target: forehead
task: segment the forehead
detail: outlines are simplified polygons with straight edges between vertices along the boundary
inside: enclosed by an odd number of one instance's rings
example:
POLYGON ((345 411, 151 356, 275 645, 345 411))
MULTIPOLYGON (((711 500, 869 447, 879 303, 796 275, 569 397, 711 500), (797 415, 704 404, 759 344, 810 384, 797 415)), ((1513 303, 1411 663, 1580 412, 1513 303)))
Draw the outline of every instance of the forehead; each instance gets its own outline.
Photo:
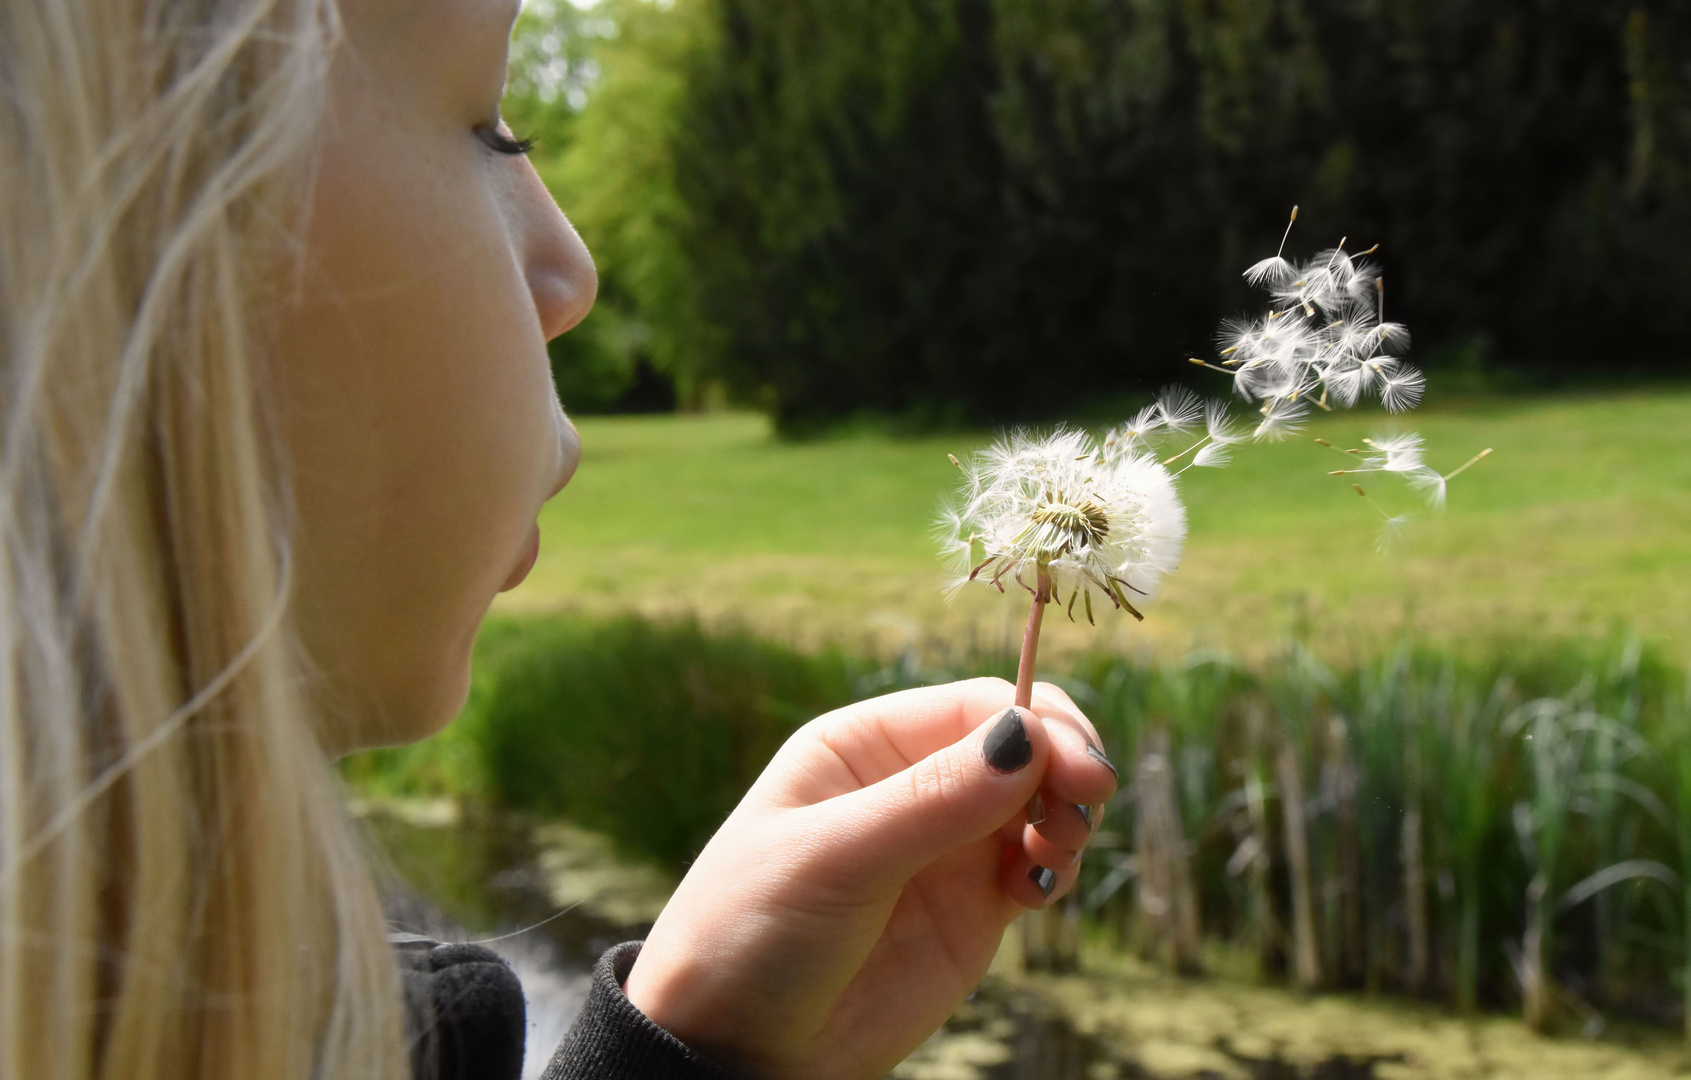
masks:
POLYGON ((505 52, 512 26, 521 6, 521 0, 341 0, 340 7, 348 46, 368 64, 392 77, 456 81, 468 78, 491 82, 494 96, 503 77, 505 52))
POLYGON ((342 15, 349 22, 392 33, 404 33, 426 25, 444 23, 465 26, 502 24, 507 30, 520 10, 522 0, 341 0, 339 7, 342 15))

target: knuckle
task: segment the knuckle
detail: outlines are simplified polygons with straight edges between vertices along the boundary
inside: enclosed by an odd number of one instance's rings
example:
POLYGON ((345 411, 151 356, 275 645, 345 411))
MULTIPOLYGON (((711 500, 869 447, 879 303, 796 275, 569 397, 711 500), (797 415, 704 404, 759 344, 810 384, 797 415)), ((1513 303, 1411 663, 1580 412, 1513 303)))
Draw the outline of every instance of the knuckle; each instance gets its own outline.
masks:
POLYGON ((968 771, 953 753, 946 752, 934 755, 922 763, 921 767, 910 770, 911 794, 919 805, 930 806, 943 813, 959 805, 964 798, 968 783, 968 771))

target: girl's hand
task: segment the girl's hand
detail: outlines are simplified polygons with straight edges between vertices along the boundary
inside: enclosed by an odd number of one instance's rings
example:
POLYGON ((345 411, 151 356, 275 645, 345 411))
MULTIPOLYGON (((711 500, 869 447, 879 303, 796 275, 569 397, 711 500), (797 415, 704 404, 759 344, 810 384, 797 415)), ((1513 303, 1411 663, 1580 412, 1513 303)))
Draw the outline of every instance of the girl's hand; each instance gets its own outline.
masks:
POLYGON ((764 1077, 879 1078, 937 1028, 984 974, 1009 923, 1025 908, 1040 908, 1071 888, 1092 825, 1076 804, 1097 810, 1117 786, 1094 729, 1064 692, 1047 683, 1035 686, 1033 708, 1003 716, 1014 688, 1003 680, 983 679, 889 695, 824 715, 792 736, 701 854, 659 918, 625 984, 626 995, 647 1016, 700 1052, 729 1067, 764 1077), (1025 808, 1037 792, 1045 805, 1043 822, 1028 826, 1025 808))

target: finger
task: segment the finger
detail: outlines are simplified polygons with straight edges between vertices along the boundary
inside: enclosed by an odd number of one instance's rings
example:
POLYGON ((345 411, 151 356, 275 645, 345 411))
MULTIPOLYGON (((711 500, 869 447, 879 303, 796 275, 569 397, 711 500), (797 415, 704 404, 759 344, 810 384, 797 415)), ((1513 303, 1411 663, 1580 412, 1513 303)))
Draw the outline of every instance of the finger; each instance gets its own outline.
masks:
POLYGON ((830 857, 839 872, 897 887, 922 868, 963 845, 991 836, 1012 820, 1020 824, 1026 803, 1037 789, 1049 761, 1050 743, 1044 727, 1026 710, 1009 707, 980 725, 969 737, 946 745, 904 770, 857 791, 848 792, 805 809, 817 818, 810 826, 812 835, 831 837, 830 857))
POLYGON ((1042 717, 1060 716, 1075 723, 1095 746, 1102 748, 1103 742, 1095 727, 1065 690, 1053 683, 1037 682, 1033 684, 1032 705, 1036 714, 1042 717))
POLYGON ((1048 792, 1041 792, 1039 800, 1043 814, 1036 823, 1030 816, 1027 834, 1016 839, 1031 843, 1031 837, 1037 836, 1045 843, 1070 855, 1085 847, 1092 835, 1095 810, 1094 804, 1076 804, 1057 800, 1048 792))
POLYGON ((1112 767, 1091 742, 1082 728, 1069 719, 1060 717, 1041 717, 1041 723, 1049 736, 1053 749, 1052 759, 1043 784, 1044 794, 1058 802, 1093 805, 1107 801, 1116 791, 1118 779, 1112 767))
POLYGON ((1002 861, 1003 869, 1002 883, 1006 892, 1022 906, 1034 909, 1043 908, 1065 895, 1073 885, 1078 875, 1078 865, 1071 861, 1064 865, 1053 867, 1037 860, 1024 850, 1008 848, 1002 861))
POLYGON ((759 785, 771 785, 763 794, 781 805, 805 805, 877 783, 963 739, 1014 700, 1014 686, 1002 679, 982 678, 939 686, 913 689, 861 702, 825 715, 807 725, 784 745, 759 785))

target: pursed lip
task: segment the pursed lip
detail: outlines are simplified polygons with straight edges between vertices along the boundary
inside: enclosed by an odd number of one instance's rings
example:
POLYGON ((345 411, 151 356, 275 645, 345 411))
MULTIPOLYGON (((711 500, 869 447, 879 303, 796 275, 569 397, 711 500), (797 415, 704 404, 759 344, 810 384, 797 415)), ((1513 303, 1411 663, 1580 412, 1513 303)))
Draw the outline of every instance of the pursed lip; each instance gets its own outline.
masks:
POLYGON ((540 531, 536 523, 530 526, 527 542, 521 555, 511 574, 500 588, 500 592, 508 591, 520 585, 530 572, 537 561, 540 542, 540 531))
MULTIPOLYGON (((543 501, 549 500, 563 490, 572 478, 579 464, 580 456, 579 436, 573 424, 563 412, 561 404, 554 401, 557 442, 556 447, 557 457, 556 476, 552 487, 543 501)), ((510 575, 498 591, 503 592, 516 588, 530 573, 538 558, 540 539, 538 522, 531 525, 524 548, 510 575)))

